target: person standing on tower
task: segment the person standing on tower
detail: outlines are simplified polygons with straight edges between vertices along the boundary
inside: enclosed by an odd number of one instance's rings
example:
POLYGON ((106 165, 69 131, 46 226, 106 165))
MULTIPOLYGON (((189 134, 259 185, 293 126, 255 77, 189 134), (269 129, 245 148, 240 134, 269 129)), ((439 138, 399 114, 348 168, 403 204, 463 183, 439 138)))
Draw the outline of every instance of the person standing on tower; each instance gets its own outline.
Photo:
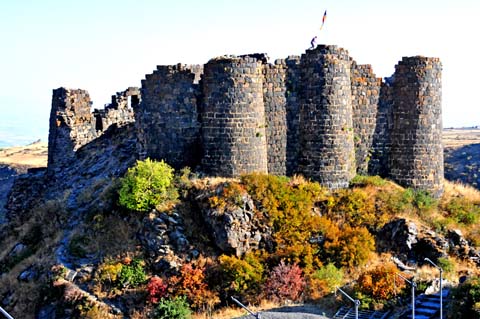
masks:
POLYGON ((310 49, 313 49, 315 47, 317 36, 314 36, 314 39, 313 37, 311 41, 311 45, 310 49))

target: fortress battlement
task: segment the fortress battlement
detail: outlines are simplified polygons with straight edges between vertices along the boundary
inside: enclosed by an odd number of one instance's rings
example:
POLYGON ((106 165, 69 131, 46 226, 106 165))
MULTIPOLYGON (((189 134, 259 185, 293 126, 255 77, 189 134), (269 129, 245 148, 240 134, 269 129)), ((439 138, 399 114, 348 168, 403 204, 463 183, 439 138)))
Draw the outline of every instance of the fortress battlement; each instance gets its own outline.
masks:
POLYGON ((54 90, 50 120, 48 173, 52 176, 65 165, 71 165, 79 148, 102 135, 111 126, 134 125, 137 143, 137 158, 163 159, 175 168, 189 166, 210 175, 232 177, 251 172, 260 172, 281 175, 301 174, 332 189, 347 187, 354 174, 378 174, 391 179, 406 187, 425 190, 438 197, 443 191, 443 165, 441 107, 441 64, 438 58, 405 57, 397 64, 393 76, 384 80, 376 77, 370 65, 358 65, 350 56, 348 51, 333 45, 320 45, 299 56, 292 56, 269 63, 266 54, 254 54, 238 56, 223 56, 212 59, 204 65, 183 65, 159 66, 141 81, 141 88, 130 88, 113 96, 112 103, 103 110, 90 111, 91 102, 87 91, 61 88, 54 90))

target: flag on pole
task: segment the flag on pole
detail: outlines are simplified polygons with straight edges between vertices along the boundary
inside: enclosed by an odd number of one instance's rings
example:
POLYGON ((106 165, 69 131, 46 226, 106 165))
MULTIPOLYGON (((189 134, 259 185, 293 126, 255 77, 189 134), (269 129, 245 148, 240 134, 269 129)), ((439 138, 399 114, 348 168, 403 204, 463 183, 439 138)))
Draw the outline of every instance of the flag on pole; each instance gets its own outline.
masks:
POLYGON ((327 16, 327 10, 325 10, 322 20, 322 25, 321 25, 320 29, 321 31, 323 27, 327 16))

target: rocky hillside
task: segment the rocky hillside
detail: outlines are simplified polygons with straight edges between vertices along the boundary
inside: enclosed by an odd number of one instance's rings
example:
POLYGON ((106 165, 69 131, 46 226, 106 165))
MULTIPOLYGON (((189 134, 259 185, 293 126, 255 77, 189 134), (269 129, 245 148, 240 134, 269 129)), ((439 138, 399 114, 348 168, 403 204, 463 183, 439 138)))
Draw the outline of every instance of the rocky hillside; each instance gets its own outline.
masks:
MULTIPOLYGON (((183 295, 193 311, 204 315, 214 313, 213 318, 232 318, 219 312, 231 303, 229 296, 235 296, 247 303, 257 304, 261 298, 283 304, 284 300, 306 301, 330 305, 323 309, 327 314, 340 305, 330 293, 333 286, 340 285, 363 300, 365 308, 402 307, 390 301, 393 292, 386 287, 362 285, 362 279, 377 273, 387 274, 392 271, 406 271, 415 276, 421 286, 426 287, 434 281, 435 272, 424 263, 425 256, 445 266, 447 279, 454 287, 462 276, 473 277, 478 273, 480 259, 478 223, 480 219, 480 193, 467 187, 447 183, 445 195, 438 201, 421 192, 415 192, 376 177, 356 177, 350 188, 331 192, 301 178, 288 178, 251 174, 238 180, 205 178, 185 170, 177 172, 162 201, 144 211, 134 211, 119 204, 120 178, 135 164, 134 151, 136 141, 121 135, 129 132, 112 127, 105 135, 80 149, 75 163, 53 178, 43 169, 30 169, 28 174, 16 176, 17 172, 6 166, 0 170, 3 188, 13 190, 7 200, 4 222, 0 224, 0 305, 18 318, 157 318, 160 306, 183 295), (371 291, 382 291, 381 297, 371 291), (282 279, 290 279, 282 286, 282 279)), ((446 155, 452 148, 473 147, 446 144, 446 155)))

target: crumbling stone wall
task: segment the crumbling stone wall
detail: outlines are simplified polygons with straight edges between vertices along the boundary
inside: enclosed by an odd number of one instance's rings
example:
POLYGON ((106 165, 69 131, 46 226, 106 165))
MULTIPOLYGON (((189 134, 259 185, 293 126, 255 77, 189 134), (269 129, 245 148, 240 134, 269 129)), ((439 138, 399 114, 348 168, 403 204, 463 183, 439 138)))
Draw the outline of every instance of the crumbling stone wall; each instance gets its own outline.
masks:
POLYGON ((335 46, 321 46, 309 51, 301 57, 301 75, 302 79, 300 121, 300 152, 299 171, 310 178, 331 189, 343 188, 348 187, 349 182, 355 176, 355 159, 352 105, 352 96, 350 74, 351 60, 347 51, 335 46))
POLYGON ((108 105, 104 110, 96 110, 92 113, 91 108, 92 102, 87 91, 78 89, 68 89, 61 87, 53 91, 49 128, 48 165, 47 174, 54 175, 64 168, 69 166, 74 159, 77 151, 82 147, 100 136, 112 125, 123 126, 134 121, 132 107, 135 107, 140 99, 138 88, 130 88, 112 97, 112 104, 108 105), (130 99, 132 108, 127 104, 130 99))
POLYGON ((140 90, 136 87, 130 87, 126 90, 112 95, 112 100, 111 104, 105 106, 104 109, 95 109, 93 113, 96 121, 95 124, 95 130, 104 132, 109 127, 114 124, 120 127, 129 123, 134 122, 134 114, 133 109, 138 107, 141 99, 140 96, 140 90))
POLYGON ((70 161, 75 158, 75 153, 78 149, 98 136, 94 126, 95 121, 90 109, 92 104, 88 92, 84 90, 79 90, 67 89, 63 87, 53 90, 52 105, 50 117, 49 130, 48 163, 48 173, 53 174, 64 167, 69 165, 70 161))
POLYGON ((359 65, 352 61, 351 78, 353 118, 353 124, 357 174, 367 175, 368 171, 368 163, 371 158, 371 153, 374 132, 376 124, 377 112, 377 108, 380 91, 381 79, 376 77, 372 70, 371 65, 359 65))
POLYGON ((245 56, 241 57, 223 57, 211 60, 205 65, 202 82, 203 86, 203 101, 202 110, 200 115, 202 128, 201 133, 204 150, 202 161, 202 169, 209 174, 230 177, 250 172, 267 172, 267 151, 265 121, 265 107, 263 101, 263 60, 255 56, 245 56))
POLYGON ((393 125, 391 133, 391 153, 389 159, 390 177, 402 186, 429 191, 435 196, 440 196, 443 191, 443 157, 442 134, 441 105, 441 64, 438 58, 417 57, 404 57, 396 66, 393 84, 393 125))
POLYGON ((164 160, 175 168, 187 166, 193 167, 199 164, 201 153, 199 138, 200 127, 198 119, 197 101, 199 93, 198 85, 194 83, 197 75, 188 67, 179 64, 172 66, 160 66, 143 80, 141 89, 142 101, 135 113, 139 157, 144 158, 148 157, 159 160, 164 160))

